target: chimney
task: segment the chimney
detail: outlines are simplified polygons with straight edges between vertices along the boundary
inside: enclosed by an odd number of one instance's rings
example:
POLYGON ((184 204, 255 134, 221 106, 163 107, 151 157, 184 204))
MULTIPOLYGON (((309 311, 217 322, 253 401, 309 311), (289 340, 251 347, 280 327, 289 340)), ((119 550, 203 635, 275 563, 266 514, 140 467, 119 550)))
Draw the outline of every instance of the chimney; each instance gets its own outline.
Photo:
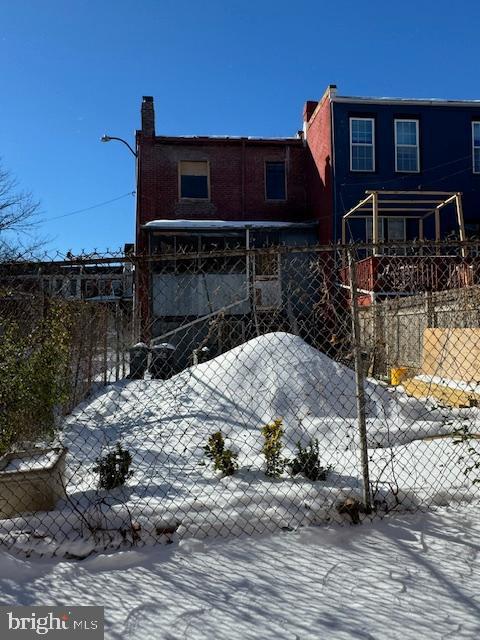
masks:
POLYGON ((151 96, 143 96, 142 104, 141 109, 141 119, 142 131, 143 135, 148 136, 155 136, 155 119, 153 97, 151 96))
POLYGON ((332 100, 333 97, 334 99, 337 94, 337 85, 333 84, 329 84, 328 86, 328 90, 329 96, 332 100))

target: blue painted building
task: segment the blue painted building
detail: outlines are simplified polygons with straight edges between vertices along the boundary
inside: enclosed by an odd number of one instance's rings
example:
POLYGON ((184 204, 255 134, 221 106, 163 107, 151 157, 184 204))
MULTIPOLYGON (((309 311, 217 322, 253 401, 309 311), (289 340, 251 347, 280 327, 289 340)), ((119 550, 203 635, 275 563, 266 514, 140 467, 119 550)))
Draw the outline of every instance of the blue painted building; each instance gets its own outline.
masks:
MULTIPOLYGON (((314 167, 310 190, 315 196, 311 201, 320 221, 320 236, 325 241, 339 241, 341 237, 341 222, 343 215, 365 197, 365 190, 404 190, 461 192, 466 233, 469 237, 480 236, 480 101, 455 101, 383 98, 347 97, 337 95, 336 86, 331 85, 318 103, 307 102, 305 109, 305 134, 311 162, 314 167)), ((399 214, 390 219, 384 218, 380 221, 379 236, 386 240, 408 240, 418 237, 418 223, 414 220, 403 220, 399 214)), ((349 223, 349 239, 370 240, 371 231, 360 219, 349 223)), ((459 230, 453 209, 442 213, 442 238, 459 230)), ((434 238, 433 221, 431 217, 425 224, 425 239, 434 238)))

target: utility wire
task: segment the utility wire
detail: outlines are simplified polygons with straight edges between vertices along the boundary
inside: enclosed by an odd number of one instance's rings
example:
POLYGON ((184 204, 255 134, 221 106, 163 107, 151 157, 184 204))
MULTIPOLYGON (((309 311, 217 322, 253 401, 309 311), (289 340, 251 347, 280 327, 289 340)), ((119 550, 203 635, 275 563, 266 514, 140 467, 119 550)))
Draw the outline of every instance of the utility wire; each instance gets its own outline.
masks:
MULTIPOLYGON (((380 181, 374 179, 364 180, 360 183, 342 183, 340 187, 354 188, 359 186, 359 184, 367 186, 374 184, 380 185, 384 185, 402 181, 411 180, 413 176, 418 175, 420 177, 425 174, 439 169, 465 160, 471 158, 471 153, 469 155, 457 158, 453 160, 423 169, 417 174, 400 175, 393 178, 380 181)), ((451 176, 456 175, 469 169, 467 166, 466 168, 456 172, 442 176, 441 178, 432 180, 434 182, 446 179, 451 176)))
POLYGON ((44 219, 43 222, 55 220, 71 216, 90 211, 120 200, 129 196, 135 195, 135 191, 131 191, 124 194, 118 197, 96 204, 89 207, 77 210, 57 216, 52 217, 44 219))
MULTIPOLYGON (((135 195, 135 190, 124 194, 118 197, 93 205, 92 206, 49 218, 44 219, 43 222, 51 221, 68 217, 93 210, 120 200, 129 196, 135 195)), ((371 184, 383 185, 403 181, 412 177, 413 176, 400 176, 382 181, 372 180, 363 181, 363 185, 367 186, 371 184)), ((468 155, 425 169, 421 172, 424 174, 449 165, 456 163, 471 157, 468 155)), ((430 183, 440 182, 452 176, 465 172, 469 168, 466 168, 440 177, 430 181, 430 183)), ((351 184, 343 183, 339 186, 343 188, 358 188, 359 184, 351 184)), ((342 196, 342 205, 344 205, 342 196)))

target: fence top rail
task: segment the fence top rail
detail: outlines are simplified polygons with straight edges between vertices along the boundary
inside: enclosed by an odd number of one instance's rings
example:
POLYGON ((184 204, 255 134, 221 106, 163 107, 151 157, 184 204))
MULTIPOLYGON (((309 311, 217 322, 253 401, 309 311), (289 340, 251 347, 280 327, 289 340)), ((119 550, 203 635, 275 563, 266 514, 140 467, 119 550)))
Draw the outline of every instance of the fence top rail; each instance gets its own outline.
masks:
MULTIPOLYGON (((173 253, 153 255, 145 254, 137 254, 132 260, 157 262, 175 260, 190 260, 202 258, 229 257, 240 257, 270 254, 317 254, 342 253, 379 250, 409 249, 416 251, 429 249, 433 250, 450 249, 475 248, 480 252, 480 240, 462 241, 424 241, 416 240, 391 243, 381 242, 375 243, 354 243, 342 244, 290 246, 275 246, 262 248, 238 249, 207 252, 173 253)), ((376 256, 380 259, 392 257, 400 258, 417 257, 432 257, 428 255, 391 255, 387 254, 383 256, 376 256)), ((454 257, 446 253, 444 257, 454 257)))
POLYGON ((9 259, 5 260, 0 259, 0 267, 16 266, 17 268, 20 265, 24 267, 32 266, 57 267, 62 267, 97 266, 101 265, 114 266, 119 266, 123 264, 132 262, 132 256, 124 256, 122 257, 102 257, 88 258, 60 259, 44 257, 29 257, 24 259, 20 258, 16 260, 9 259))
MULTIPOLYGON (((440 241, 424 240, 397 241, 393 243, 387 242, 364 242, 328 244, 315 244, 294 246, 290 245, 277 245, 269 247, 227 249, 215 251, 198 251, 179 253, 152 254, 148 252, 117 256, 102 255, 68 258, 54 258, 30 256, 24 259, 0 259, 0 271, 10 268, 46 268, 45 274, 48 275, 48 269, 55 273, 55 268, 62 267, 106 267, 111 266, 112 270, 140 262, 155 262, 173 260, 189 260, 203 258, 230 257, 241 257, 265 254, 294 254, 311 253, 311 254, 365 251, 372 250, 383 250, 408 249, 415 251, 430 249, 439 250, 446 248, 452 250, 474 248, 480 252, 480 239, 478 240, 444 240, 440 241)), ((387 253, 384 257, 415 257, 404 254, 396 256, 387 253)))

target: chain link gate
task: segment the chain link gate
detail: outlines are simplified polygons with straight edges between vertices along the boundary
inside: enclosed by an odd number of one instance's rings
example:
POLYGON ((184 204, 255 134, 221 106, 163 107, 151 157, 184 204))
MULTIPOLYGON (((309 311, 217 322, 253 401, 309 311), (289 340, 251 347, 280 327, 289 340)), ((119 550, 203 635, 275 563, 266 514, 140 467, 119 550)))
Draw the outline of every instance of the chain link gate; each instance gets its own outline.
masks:
POLYGON ((480 376, 478 361, 480 265, 475 244, 280 247, 134 256, 109 255, 0 262, 0 541, 11 549, 81 558, 98 549, 174 541, 178 538, 254 534, 329 522, 354 523, 398 509, 414 510, 477 497, 480 376))

